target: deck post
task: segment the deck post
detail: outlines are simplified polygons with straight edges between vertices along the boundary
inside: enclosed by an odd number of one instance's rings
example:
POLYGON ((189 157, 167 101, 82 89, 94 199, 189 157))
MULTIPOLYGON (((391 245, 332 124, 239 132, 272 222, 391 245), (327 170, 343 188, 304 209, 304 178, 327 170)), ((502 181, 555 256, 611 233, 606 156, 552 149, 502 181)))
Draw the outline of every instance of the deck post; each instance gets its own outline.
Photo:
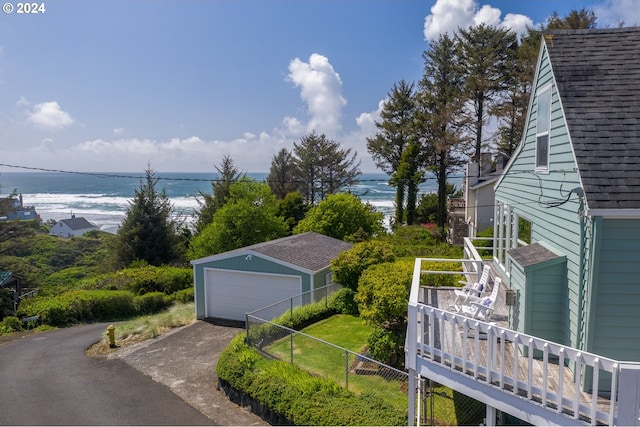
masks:
MULTIPOLYGON (((629 364, 621 363, 619 372, 618 401, 618 416, 616 421, 616 425, 636 426, 640 425, 639 413, 640 399, 640 367, 636 364, 629 364)), ((593 387, 597 387, 596 383, 593 387)))
POLYGON ((486 407, 486 415, 485 426, 496 426, 496 409, 493 407, 487 404, 486 407))
POLYGON ((408 426, 411 427, 415 426, 416 406, 416 379, 417 373, 415 369, 410 368, 408 374, 409 378, 408 391, 409 394, 408 399, 408 426))

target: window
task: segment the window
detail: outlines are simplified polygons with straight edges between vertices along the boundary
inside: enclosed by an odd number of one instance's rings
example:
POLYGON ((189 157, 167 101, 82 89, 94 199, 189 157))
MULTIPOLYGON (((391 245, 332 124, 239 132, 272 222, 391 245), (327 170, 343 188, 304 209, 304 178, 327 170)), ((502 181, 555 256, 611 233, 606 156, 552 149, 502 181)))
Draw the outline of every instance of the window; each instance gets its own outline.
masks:
POLYGON ((531 244, 531 239, 532 223, 529 221, 521 217, 518 217, 518 240, 523 242, 527 244, 531 244))
POLYGON ((537 97, 537 117, 536 121, 537 125, 536 132, 536 149, 535 164, 536 170, 548 171, 549 157, 549 141, 550 121, 551 99, 551 92, 550 87, 540 92, 537 97))

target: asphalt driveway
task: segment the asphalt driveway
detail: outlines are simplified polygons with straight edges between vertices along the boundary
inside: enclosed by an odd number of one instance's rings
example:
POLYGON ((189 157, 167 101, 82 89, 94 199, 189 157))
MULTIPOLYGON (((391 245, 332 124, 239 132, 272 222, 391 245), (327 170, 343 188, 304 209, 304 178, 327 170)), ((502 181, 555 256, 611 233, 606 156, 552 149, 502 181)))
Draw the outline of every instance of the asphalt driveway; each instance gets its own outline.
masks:
POLYGON ((198 322, 155 339, 113 353, 109 358, 87 357, 83 350, 100 339, 106 328, 105 323, 57 330, 25 336, 0 344, 0 425, 265 425, 260 418, 230 402, 215 387, 215 363, 218 353, 239 330, 198 322))

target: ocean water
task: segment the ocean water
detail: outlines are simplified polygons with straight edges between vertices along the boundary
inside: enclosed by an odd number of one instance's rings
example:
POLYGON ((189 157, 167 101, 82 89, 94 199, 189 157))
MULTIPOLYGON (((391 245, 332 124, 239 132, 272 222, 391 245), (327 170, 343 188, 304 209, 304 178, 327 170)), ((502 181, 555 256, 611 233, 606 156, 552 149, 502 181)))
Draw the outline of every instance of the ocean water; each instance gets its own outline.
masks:
MULTIPOLYGON (((0 194, 5 197, 15 189, 23 198, 24 206, 35 206, 43 221, 70 218, 73 213, 77 217, 83 217, 106 231, 115 232, 125 216, 128 207, 134 196, 134 190, 138 188, 144 177, 144 173, 112 173, 94 174, 50 172, 0 172, 0 194)), ((214 173, 156 173, 159 179, 157 190, 165 190, 173 205, 176 215, 189 222, 193 220, 194 213, 199 207, 197 200, 200 192, 212 193, 212 182, 218 175, 214 173)), ((393 213, 395 189, 388 184, 388 175, 381 173, 369 173, 359 176, 359 182, 348 190, 389 217, 393 213)), ((437 187, 434 179, 428 179, 420 187, 421 193, 435 192, 437 187)), ((247 173, 248 177, 261 181, 266 178, 267 173, 247 173)), ((454 178, 451 182, 459 187, 461 178, 454 178)))

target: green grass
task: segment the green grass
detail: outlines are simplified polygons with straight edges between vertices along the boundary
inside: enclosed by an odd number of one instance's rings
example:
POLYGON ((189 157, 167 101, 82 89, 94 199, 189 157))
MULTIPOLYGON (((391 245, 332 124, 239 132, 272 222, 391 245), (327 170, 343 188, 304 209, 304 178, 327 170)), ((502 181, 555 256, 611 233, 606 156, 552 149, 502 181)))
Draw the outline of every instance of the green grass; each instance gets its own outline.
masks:
MULTIPOLYGON (((114 322, 116 345, 121 347, 133 344, 149 339, 154 338, 175 328, 190 324, 195 321, 195 310, 194 303, 176 303, 164 311, 153 315, 138 317, 130 320, 119 322, 114 322)), ((107 336, 107 331, 105 330, 103 339, 92 347, 90 354, 97 354, 109 352, 109 342, 107 336)))
MULTIPOLYGON (((405 411, 408 406, 406 381, 400 381, 395 379, 387 380, 378 375, 355 375, 355 368, 358 362, 356 355, 348 353, 349 360, 345 360, 345 351, 341 349, 295 333, 293 340, 293 364, 312 373, 332 379, 344 387, 348 385, 349 390, 359 394, 366 393, 380 396, 400 410, 405 411), (349 370, 348 379, 346 374, 349 370)), ((373 330, 372 326, 368 325, 358 317, 340 314, 316 323, 302 330, 306 334, 349 350, 355 353, 359 353, 366 349, 367 340, 373 330)), ((266 349, 269 353, 285 361, 291 361, 291 337, 287 336, 275 342, 266 349)))

